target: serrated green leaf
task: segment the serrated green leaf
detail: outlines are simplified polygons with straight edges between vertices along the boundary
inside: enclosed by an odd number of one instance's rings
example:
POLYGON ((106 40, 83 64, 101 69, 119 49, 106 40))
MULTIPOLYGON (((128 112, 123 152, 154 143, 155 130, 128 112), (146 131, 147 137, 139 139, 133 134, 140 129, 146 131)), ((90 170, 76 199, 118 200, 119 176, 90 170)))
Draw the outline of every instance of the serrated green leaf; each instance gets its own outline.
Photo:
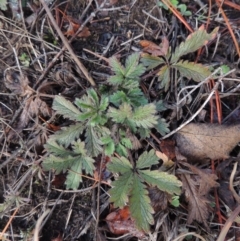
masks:
POLYGON ((58 131, 51 137, 56 140, 57 140, 58 143, 63 145, 66 147, 68 147, 72 141, 73 141, 80 136, 85 128, 84 124, 82 123, 76 123, 76 124, 68 126, 69 127, 64 127, 59 131, 58 131))
POLYGON ((211 40, 215 35, 218 30, 218 28, 216 28, 209 34, 207 33, 205 29, 199 29, 193 33, 187 38, 185 42, 183 42, 177 47, 172 55, 171 59, 171 63, 174 63, 178 61, 180 57, 189 53, 194 52, 205 45, 207 41, 211 40))
POLYGON ((124 79, 124 77, 118 74, 113 76, 112 75, 109 79, 108 77, 108 82, 113 85, 115 85, 113 86, 121 85, 124 79))
POLYGON ((104 149, 105 155, 110 156, 114 153, 115 149, 115 145, 113 141, 111 142, 110 142, 106 144, 105 144, 104 148, 105 147, 104 149))
POLYGON ((85 140, 87 152, 88 152, 90 156, 95 157, 103 151, 102 146, 103 143, 101 142, 100 138, 97 134, 96 129, 92 126, 88 126, 88 129, 87 127, 85 135, 86 139, 85 140))
POLYGON ((147 98, 145 97, 143 92, 142 92, 140 88, 136 87, 138 88, 133 88, 128 90, 127 97, 129 98, 129 102, 127 102, 133 105, 131 106, 137 107, 142 106, 147 104, 148 102, 147 98))
POLYGON ((147 67, 147 70, 151 70, 158 66, 162 64, 165 64, 165 60, 162 58, 150 55, 151 54, 146 54, 144 53, 143 57, 141 59, 142 64, 147 67))
POLYGON ((141 138, 144 139, 150 136, 151 130, 149 129, 142 128, 138 128, 138 132, 141 138))
POLYGON ((122 174, 124 174, 128 172, 131 172, 133 167, 132 166, 128 159, 124 157, 116 158, 118 157, 112 157, 111 160, 112 161, 107 164, 107 166, 108 170, 112 172, 117 172, 118 174, 118 172, 122 174))
POLYGON ((154 104, 147 104, 149 105, 141 106, 139 107, 134 110, 132 117, 130 116, 128 119, 133 121, 137 127, 150 128, 155 127, 153 126, 157 124, 157 120, 158 118, 159 117, 155 116, 156 112, 156 108, 154 104))
POLYGON ((170 82, 170 67, 169 67, 166 65, 162 67, 158 73, 158 81, 162 82, 160 83, 160 87, 165 89, 165 93, 169 88, 170 82))
POLYGON ((169 174, 165 172, 161 172, 156 170, 152 171, 150 170, 138 170, 138 172, 142 179, 148 183, 150 185, 155 186, 161 190, 166 192, 170 194, 179 194, 181 193, 181 189, 180 188, 182 185, 181 181, 178 180, 176 176, 169 174))
POLYGON ((141 230, 145 231, 145 232, 149 231, 149 224, 153 225, 154 224, 154 220, 152 215, 154 212, 153 208, 152 208, 150 199, 148 195, 148 191, 146 190, 146 186, 140 181, 139 177, 135 174, 134 173, 133 179, 132 188, 129 200, 129 206, 131 215, 135 221, 136 226, 141 230))
POLYGON ((80 139, 78 139, 78 140, 72 143, 73 152, 76 154, 79 154, 86 155, 85 144, 83 141, 82 143, 80 139))
POLYGON ((132 109, 130 105, 126 103, 124 103, 119 106, 119 109, 113 108, 114 107, 109 107, 108 114, 107 112, 108 117, 112 118, 113 121, 117 123, 124 123, 130 116, 131 118, 132 113, 132 109))
POLYGON ((126 148, 131 149, 132 148, 132 144, 130 139, 128 138, 123 138, 125 137, 121 138, 121 144, 123 144, 126 148))
POLYGON ((73 158, 63 158, 52 155, 49 155, 49 156, 45 158, 42 164, 43 169, 47 171, 50 170, 54 169, 56 174, 59 174, 60 172, 64 172, 74 163, 75 159, 73 158))
POLYGON ((136 166, 138 169, 149 168, 153 165, 155 165, 159 163, 159 159, 156 155, 154 150, 152 148, 152 150, 148 152, 146 151, 142 154, 140 155, 138 160, 136 166))
POLYGON ((195 81, 200 82, 204 80, 211 75, 211 73, 208 68, 200 64, 197 64, 193 62, 183 61, 179 61, 179 62, 171 66, 176 69, 177 69, 182 77, 185 77, 189 79, 193 79, 195 81))
POLYGON ((64 98, 65 97, 59 96, 55 96, 53 103, 52 108, 57 111, 58 114, 62 115, 66 118, 73 120, 77 120, 78 115, 82 114, 81 113, 72 103, 64 98))
POLYGON ((125 69, 125 78, 134 79, 138 78, 145 72, 145 68, 142 64, 138 64, 140 55, 139 53, 133 53, 135 54, 131 54, 126 60, 125 69))
POLYGON ((128 196, 130 191, 132 187, 133 178, 133 174, 132 171, 127 171, 129 172, 125 172, 123 176, 120 176, 117 180, 112 183, 112 190, 111 188, 109 192, 110 196, 110 202, 113 202, 115 207, 118 207, 123 208, 121 207, 125 206, 128 201, 128 196))
POLYGON ((126 95, 123 91, 118 91, 116 92, 112 95, 110 97, 110 102, 114 104, 114 105, 118 107, 118 106, 124 102, 130 103, 129 102, 129 101, 126 95))
POLYGON ((71 152, 67 150, 62 146, 58 144, 56 140, 54 138, 50 138, 44 146, 48 152, 49 153, 53 154, 57 156, 65 157, 66 156, 71 155, 71 152))
POLYGON ((0 0, 0 9, 4 11, 7 10, 7 1, 5 0, 0 0))
POLYGON ((99 111, 101 111, 102 112, 106 110, 109 104, 109 98, 108 97, 105 97, 101 98, 101 99, 99 107, 99 111))
POLYGON ((167 109, 164 104, 163 100, 159 100, 159 101, 155 103, 156 109, 158 112, 161 112, 166 110, 167 109))
POLYGON ((115 146, 116 152, 117 154, 121 156, 127 157, 128 156, 128 152, 126 147, 120 143, 119 143, 115 146))
POLYGON ((163 136, 167 134, 170 131, 168 127, 170 126, 168 125, 170 124, 166 123, 166 120, 162 118, 159 118, 158 121, 157 125, 155 127, 158 132, 163 136))
POLYGON ((96 92, 93 88, 90 88, 87 92, 88 97, 92 99, 92 101, 95 105, 95 106, 99 105, 99 100, 98 96, 96 92))
POLYGON ((125 68, 124 68, 116 57, 113 57, 109 59, 109 64, 114 72, 115 72, 116 75, 120 76, 124 76, 125 70, 125 68))
POLYGON ((115 145, 114 142, 110 136, 104 136, 101 140, 104 145, 104 149, 105 155, 110 156, 112 155, 115 149, 115 145))
POLYGON ((95 168, 94 164, 95 160, 88 156, 82 156, 80 160, 82 163, 82 169, 84 169, 87 174, 93 175, 93 170, 94 172, 95 168))
POLYGON ((69 189, 77 190, 81 181, 82 181, 82 175, 81 177, 82 171, 82 162, 78 161, 75 161, 68 172, 65 183, 66 184, 66 188, 69 189))

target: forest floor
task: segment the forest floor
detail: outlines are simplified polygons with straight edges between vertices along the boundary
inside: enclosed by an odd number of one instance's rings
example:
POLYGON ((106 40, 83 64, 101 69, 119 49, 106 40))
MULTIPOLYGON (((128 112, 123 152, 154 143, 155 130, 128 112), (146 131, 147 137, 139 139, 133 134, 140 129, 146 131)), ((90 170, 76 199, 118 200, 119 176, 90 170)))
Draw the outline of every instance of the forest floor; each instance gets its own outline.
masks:
MULTIPOLYGON (((9 0, 6 10, 0 11, 0 170, 0 240, 32 240, 51 241, 74 240, 149 240, 153 241, 198 240, 240 240, 240 223, 238 214, 240 213, 240 163, 240 150, 238 145, 240 138, 240 1, 201 0, 195 1, 127 0, 86 0, 48 1, 38 0, 29 2, 9 0), (124 208, 118 209, 109 198, 113 181, 120 178, 105 167, 104 163, 120 157, 117 147, 112 155, 93 155, 95 166, 94 175, 84 172, 82 181, 76 190, 66 188, 66 176, 69 170, 55 172, 54 168, 44 168, 43 164, 50 152, 46 145, 51 136, 62 128, 66 128, 75 123, 70 117, 59 115, 64 111, 52 106, 55 96, 61 96, 73 103, 76 98, 82 99, 89 89, 95 89, 100 99, 105 98, 100 94, 102 87, 111 88, 110 77, 114 75, 113 57, 123 65, 132 53, 139 53, 140 72, 139 87, 148 103, 161 103, 161 110, 157 109, 162 121, 161 130, 152 128, 150 134, 144 138, 138 132, 130 141, 139 143, 138 148, 129 148, 122 143, 123 150, 138 174, 136 160, 145 151, 154 149, 159 159, 158 164, 154 163, 150 169, 163 171, 175 177, 181 189, 180 193, 155 187, 146 182, 143 193, 150 197, 151 212, 154 222, 148 221, 146 228, 140 229, 132 208, 131 193, 124 208)), ((0 1, 0 8, 4 10, 4 1, 0 1)), ((112 101, 107 114, 114 105, 112 101)), ((82 134, 77 138, 85 139, 82 134)))

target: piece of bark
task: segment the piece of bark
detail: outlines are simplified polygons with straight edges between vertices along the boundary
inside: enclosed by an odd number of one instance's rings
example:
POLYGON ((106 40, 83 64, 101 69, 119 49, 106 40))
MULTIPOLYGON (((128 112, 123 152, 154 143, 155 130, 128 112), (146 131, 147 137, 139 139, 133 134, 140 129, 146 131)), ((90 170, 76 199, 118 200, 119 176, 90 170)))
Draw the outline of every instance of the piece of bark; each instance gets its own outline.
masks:
POLYGON ((175 134, 175 139, 180 153, 186 157, 190 161, 201 161, 221 159, 225 159, 229 157, 229 154, 238 143, 240 140, 240 125, 231 125, 231 126, 215 124, 196 124, 192 123, 187 125, 175 134))

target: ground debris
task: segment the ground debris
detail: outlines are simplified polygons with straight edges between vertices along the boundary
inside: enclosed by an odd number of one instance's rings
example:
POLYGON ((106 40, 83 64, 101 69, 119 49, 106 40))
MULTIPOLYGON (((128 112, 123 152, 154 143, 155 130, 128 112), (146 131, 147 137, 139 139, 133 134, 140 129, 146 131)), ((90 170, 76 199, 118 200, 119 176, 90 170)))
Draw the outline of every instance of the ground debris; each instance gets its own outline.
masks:
POLYGON ((224 159, 228 158, 229 154, 237 144, 240 140, 240 125, 234 125, 226 126, 228 125, 208 124, 197 124, 191 123, 183 128, 175 134, 175 139, 180 153, 186 157, 190 161, 204 161, 208 159, 216 160, 217 159, 224 159))

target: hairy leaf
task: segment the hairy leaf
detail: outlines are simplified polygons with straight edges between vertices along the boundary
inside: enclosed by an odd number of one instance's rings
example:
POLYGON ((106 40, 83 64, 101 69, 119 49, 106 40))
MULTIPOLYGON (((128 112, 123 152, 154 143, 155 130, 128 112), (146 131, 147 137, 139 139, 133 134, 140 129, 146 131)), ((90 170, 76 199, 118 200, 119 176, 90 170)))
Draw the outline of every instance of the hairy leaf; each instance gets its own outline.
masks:
POLYGON ((62 146, 58 144, 56 140, 54 138, 50 138, 44 146, 47 150, 48 152, 57 156, 61 156, 64 157, 68 155, 71 155, 71 152, 67 150, 62 146))
POLYGON ((69 127, 64 127, 59 131, 56 132, 52 138, 53 138, 58 141, 58 143, 63 145, 66 147, 68 147, 70 144, 72 142, 82 134, 85 128, 86 127, 82 124, 84 123, 76 123, 76 124, 68 126, 69 127))
POLYGON ((109 136, 103 136, 105 137, 101 138, 101 140, 104 146, 104 151, 106 155, 111 156, 113 153, 115 149, 115 144, 111 137, 109 136))
POLYGON ((125 77, 130 79, 134 79, 138 78, 145 72, 145 68, 142 64, 138 64, 139 58, 139 53, 134 53, 129 56, 126 61, 125 73, 125 77))
POLYGON ((109 79, 108 77, 108 82, 113 85, 115 86, 120 85, 123 83, 124 79, 125 78, 121 75, 117 74, 113 76, 112 75, 109 79))
POLYGON ((207 33, 205 29, 199 29, 190 35, 190 37, 186 39, 186 41, 181 43, 175 50, 175 51, 172 55, 171 59, 171 63, 174 63, 178 61, 180 57, 187 54, 195 51, 202 47, 210 40, 215 36, 217 31, 218 31, 218 28, 216 28, 209 34, 207 33))
POLYGON ((147 168, 152 167, 150 166, 158 164, 159 160, 159 159, 156 155, 154 150, 153 149, 149 152, 146 151, 142 154, 141 154, 137 162, 136 167, 140 169, 147 168))
POLYGON ((86 148, 90 156, 95 157, 103 151, 102 146, 103 143, 101 142, 100 138, 97 134, 96 130, 93 126, 89 126, 86 130, 85 136, 86 138, 85 140, 86 144, 86 148))
POLYGON ((73 120, 77 120, 77 118, 81 113, 78 109, 78 108, 74 106, 71 102, 65 99, 64 97, 60 96, 55 96, 53 103, 52 108, 57 111, 58 114, 62 115, 66 118, 73 120))
POLYGON ((116 75, 120 76, 124 76, 125 70, 125 68, 124 68, 116 57, 113 57, 109 59, 109 64, 114 72, 115 72, 116 75))
POLYGON ((129 103, 129 99, 124 91, 118 91, 116 92, 112 95, 110 97, 110 102, 114 104, 114 105, 118 107, 118 106, 124 102, 129 103))
POLYGON ((162 67, 158 73, 158 81, 162 82, 160 83, 160 87, 165 89, 166 92, 169 88, 170 82, 170 67, 169 67, 166 65, 162 67))
POLYGON ((131 120, 136 124, 137 127, 142 127, 146 129, 154 127, 157 123, 157 116, 155 116, 156 112, 156 108, 154 104, 148 104, 148 105, 137 107, 139 108, 136 108, 133 114, 132 118, 127 118, 131 120))
POLYGON ((163 136, 165 135, 170 131, 168 127, 170 126, 168 125, 170 124, 166 123, 166 120, 162 118, 159 118, 158 121, 157 125, 155 125, 156 130, 163 136))
POLYGON ((75 160, 74 158, 62 158, 58 156, 50 155, 46 158, 45 158, 42 164, 44 170, 49 170, 54 169, 56 174, 58 174, 62 172, 64 172, 70 167, 71 167, 75 160))
POLYGON ((197 64, 193 62, 183 61, 179 61, 179 62, 171 66, 176 69, 177 69, 182 77, 185 77, 189 79, 193 79, 195 81, 200 82, 202 81, 211 75, 211 74, 210 70, 206 67, 200 64, 197 64))
POLYGON ((130 170, 127 171, 129 172, 125 172, 124 175, 120 176, 117 180, 112 183, 112 190, 111 188, 109 192, 110 196, 110 201, 113 202, 115 207, 119 207, 121 208, 126 205, 127 201, 128 203, 128 198, 129 192, 132 188, 133 178, 133 172, 130 170))
POLYGON ((159 101, 155 103, 156 109, 158 112, 161 112, 166 110, 167 109, 164 104, 163 100, 159 100, 159 101))
POLYGON ((81 163, 78 159, 77 161, 75 161, 68 172, 68 174, 65 182, 67 190, 68 189, 70 189, 77 190, 79 186, 80 182, 82 182, 82 175, 81 177, 82 169, 82 161, 81 163))
POLYGON ((147 70, 151 70, 158 66, 162 64, 165 64, 165 62, 163 58, 159 57, 152 56, 148 54, 144 54, 146 53, 142 54, 141 63, 142 61, 143 65, 147 67, 147 70))
POLYGON ((142 183, 138 176, 135 174, 133 177, 132 189, 129 201, 130 207, 131 216, 134 218, 136 225, 140 230, 143 230, 147 232, 149 229, 149 224, 154 224, 154 220, 152 215, 154 212, 153 208, 152 208, 150 199, 148 195, 148 191, 146 190, 146 186, 142 183))
POLYGON ((132 115, 132 109, 130 105, 126 103, 122 103, 124 104, 120 105, 119 109, 113 108, 114 107, 109 107, 108 114, 109 117, 112 118, 113 121, 117 123, 124 123, 126 120, 127 119, 132 115))
POLYGON ((132 170, 132 166, 128 159, 124 158, 126 157, 115 158, 117 157, 112 157, 111 163, 110 161, 107 166, 110 171, 113 172, 118 172, 122 174, 124 174, 132 170))
POLYGON ((135 107, 146 105, 148 102, 147 98, 144 95, 140 88, 136 87, 138 88, 133 88, 128 90, 127 95, 129 99, 129 103, 133 105, 135 107))
POLYGON ((128 138, 123 138, 125 137, 121 138, 121 142, 126 148, 131 149, 132 148, 132 144, 130 139, 128 138))
POLYGON ((165 172, 154 171, 146 170, 139 170, 139 174, 149 185, 156 186, 161 190, 166 192, 170 194, 179 194, 181 193, 181 189, 180 188, 182 184, 176 177, 176 176, 169 174, 165 172))

